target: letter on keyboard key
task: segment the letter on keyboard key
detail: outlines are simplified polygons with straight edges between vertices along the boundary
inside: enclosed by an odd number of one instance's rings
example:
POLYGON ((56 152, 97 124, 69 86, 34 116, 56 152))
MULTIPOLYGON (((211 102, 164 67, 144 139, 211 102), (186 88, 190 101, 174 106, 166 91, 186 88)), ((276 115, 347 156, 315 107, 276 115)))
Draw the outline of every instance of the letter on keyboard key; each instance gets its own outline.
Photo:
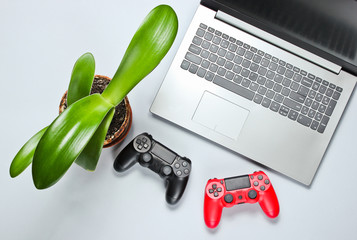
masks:
POLYGON ((254 92, 240 86, 217 75, 216 75, 213 81, 213 83, 214 83, 224 88, 241 96, 249 100, 252 100, 254 96, 254 92))

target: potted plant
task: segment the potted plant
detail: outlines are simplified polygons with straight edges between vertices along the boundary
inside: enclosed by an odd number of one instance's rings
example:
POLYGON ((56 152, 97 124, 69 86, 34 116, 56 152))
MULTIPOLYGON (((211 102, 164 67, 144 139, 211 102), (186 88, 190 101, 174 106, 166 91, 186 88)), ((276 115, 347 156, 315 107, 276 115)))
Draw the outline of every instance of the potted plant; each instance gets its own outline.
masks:
MULTIPOLYGON (((103 148, 111 147, 119 143, 124 140, 128 133, 131 127, 132 121, 132 110, 127 96, 115 107, 115 111, 109 127, 103 144, 103 148)), ((95 75, 90 91, 90 94, 100 93, 101 94, 110 82, 111 78, 101 75, 95 75)), ((59 111, 60 115, 68 106, 67 98, 68 94, 67 90, 63 95, 60 102, 59 111)), ((79 87, 75 89, 81 89, 79 85, 79 87)))
POLYGON ((160 5, 153 9, 146 17, 134 35, 114 76, 102 94, 89 94, 94 75, 94 59, 91 53, 86 53, 79 58, 74 66, 68 90, 67 103, 69 107, 55 119, 52 123, 35 134, 19 151, 12 162, 10 168, 10 177, 16 177, 32 163, 32 173, 34 185, 38 189, 44 189, 53 185, 63 176, 74 161, 83 168, 89 170, 95 170, 109 125, 113 117, 115 106, 119 104, 130 91, 139 82, 156 67, 169 50, 177 34, 178 22, 176 14, 170 6, 160 5))

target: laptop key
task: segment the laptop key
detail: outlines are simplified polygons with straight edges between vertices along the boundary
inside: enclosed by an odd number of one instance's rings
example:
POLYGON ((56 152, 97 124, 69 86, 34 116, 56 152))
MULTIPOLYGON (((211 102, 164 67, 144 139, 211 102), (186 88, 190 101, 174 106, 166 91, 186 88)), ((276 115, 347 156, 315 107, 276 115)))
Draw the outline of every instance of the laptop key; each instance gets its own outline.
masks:
POLYGON ((295 110, 290 110, 289 115, 288 113, 288 118, 294 121, 296 120, 298 116, 298 112, 294 111, 295 110))
POLYGON ((331 99, 331 100, 328 106, 327 107, 325 114, 328 116, 331 116, 333 111, 335 107, 337 102, 336 101, 331 99))
POLYGON ((224 88, 241 96, 249 100, 252 100, 254 97, 254 92, 250 90, 240 86, 234 83, 229 81, 224 78, 217 75, 216 75, 213 80, 213 84, 214 83, 224 88))
POLYGON ((304 103, 304 102, 306 98, 306 96, 304 96, 296 92, 292 91, 289 96, 290 98, 300 103, 304 103))
POLYGON ((196 35, 200 37, 203 37, 205 33, 205 31, 204 30, 199 28, 196 32, 196 35))
POLYGON ((202 49, 199 47, 193 44, 191 44, 189 48, 189 51, 197 55, 199 55, 202 49))
POLYGON ((281 106, 279 111, 279 115, 280 114, 283 116, 287 116, 290 109, 284 106, 281 106))
POLYGON ((271 109, 272 111, 277 112, 279 110, 280 106, 280 104, 276 102, 272 102, 270 107, 270 111, 271 109))
POLYGON ((336 91, 335 91, 332 96, 332 97, 334 100, 338 100, 340 96, 340 93, 336 91))
POLYGON ((194 37, 192 42, 197 45, 200 45, 202 41, 202 39, 196 36, 194 37))
POLYGON ((200 67, 197 72, 197 75, 202 78, 205 76, 206 72, 206 70, 204 68, 200 67))
POLYGON ((263 96, 258 94, 256 94, 254 98, 254 102, 258 104, 260 104, 262 102, 263 98, 263 96))
POLYGON ((243 56, 246 50, 244 48, 240 47, 237 49, 237 54, 241 56, 243 56))
POLYGON ((243 77, 237 74, 236 73, 233 79, 233 81, 239 84, 242 82, 243 78, 243 77))
POLYGON ((322 118, 322 119, 320 124, 317 130, 319 133, 323 133, 324 132, 326 127, 329 120, 329 117, 325 116, 322 118))
POLYGON ((211 81, 212 81, 214 77, 214 73, 213 73, 209 71, 208 71, 205 77, 206 80, 211 81))
POLYGON ((264 107, 269 108, 271 101, 270 99, 266 98, 264 98, 261 105, 264 107))
POLYGON ((319 123, 318 122, 314 120, 311 125, 310 128, 313 130, 317 130, 317 129, 319 125, 319 123))
POLYGON ((312 80, 305 77, 304 76, 301 82, 301 84, 302 84, 308 87, 311 87, 313 82, 312 80))
POLYGON ((297 119, 297 123, 298 122, 303 125, 309 127, 311 125, 312 121, 312 119, 301 114, 300 114, 297 119))
POLYGON ((181 68, 185 70, 187 70, 189 68, 190 62, 189 62, 185 60, 183 60, 183 62, 181 64, 181 68))
POLYGON ((189 72, 194 73, 192 74, 196 74, 197 70, 198 70, 198 66, 194 64, 191 64, 189 68, 189 72))
POLYGON ((195 55, 189 52, 187 52, 185 56, 186 59, 194 63, 199 65, 200 63, 201 65, 202 58, 195 55))
POLYGON ((244 78, 242 82, 242 86, 248 88, 251 82, 251 81, 245 78, 244 78))
POLYGON ((257 83, 253 82, 251 83, 249 88, 253 91, 257 91, 257 90, 259 86, 257 83))
POLYGON ((288 98, 285 98, 283 102, 284 105, 294 110, 299 112, 300 110, 301 112, 302 106, 302 105, 288 98))

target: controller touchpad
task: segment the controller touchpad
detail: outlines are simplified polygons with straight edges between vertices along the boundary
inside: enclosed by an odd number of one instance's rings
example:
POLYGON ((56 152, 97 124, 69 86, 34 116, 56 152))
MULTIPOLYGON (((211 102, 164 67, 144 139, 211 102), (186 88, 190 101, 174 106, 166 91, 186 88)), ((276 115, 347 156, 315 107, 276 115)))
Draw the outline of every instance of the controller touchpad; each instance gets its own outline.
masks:
POLYGON ((171 151, 161 145, 156 143, 153 147, 151 151, 152 153, 161 159, 170 164, 172 164, 176 157, 176 155, 171 151))
POLYGON ((223 179, 225 180, 226 188, 227 191, 231 191, 241 189, 248 188, 252 187, 251 186, 248 174, 243 176, 229 178, 223 179))

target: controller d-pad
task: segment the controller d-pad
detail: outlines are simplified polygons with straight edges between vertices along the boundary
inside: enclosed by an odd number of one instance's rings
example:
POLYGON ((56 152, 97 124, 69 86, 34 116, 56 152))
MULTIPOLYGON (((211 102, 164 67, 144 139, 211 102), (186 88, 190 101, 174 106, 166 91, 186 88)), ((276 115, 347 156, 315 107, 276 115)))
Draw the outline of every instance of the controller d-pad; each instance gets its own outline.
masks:
POLYGON ((213 183, 208 190, 208 194, 209 193, 215 197, 218 197, 223 194, 221 194, 223 190, 221 185, 218 184, 218 185, 215 183, 213 183))
POLYGON ((151 148, 151 143, 150 139, 146 136, 141 135, 139 136, 138 136, 134 142, 134 149, 139 152, 142 153, 149 151, 151 148))

